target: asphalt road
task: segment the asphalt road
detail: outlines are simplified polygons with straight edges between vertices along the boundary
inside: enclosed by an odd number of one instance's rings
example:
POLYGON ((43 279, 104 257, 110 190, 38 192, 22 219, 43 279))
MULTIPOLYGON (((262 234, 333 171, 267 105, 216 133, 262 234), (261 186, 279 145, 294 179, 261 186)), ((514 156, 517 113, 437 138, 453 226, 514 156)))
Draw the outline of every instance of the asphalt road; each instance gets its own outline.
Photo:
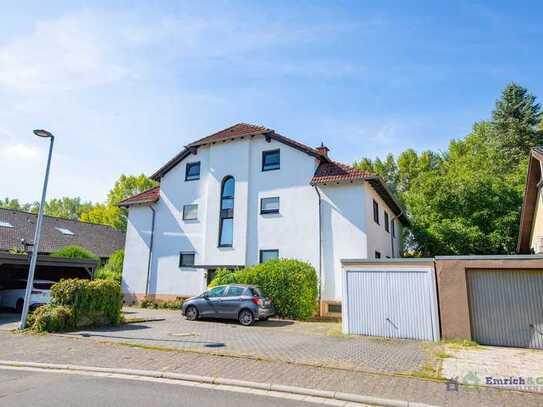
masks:
POLYGON ((172 384, 110 378, 77 375, 48 372, 34 372, 15 370, 7 370, 0 368, 0 406, 5 407, 15 406, 52 407, 68 406, 87 407, 106 406, 125 407, 143 406, 164 407, 187 407, 191 406, 204 407, 208 406, 235 407, 245 406, 258 407, 271 407, 275 406, 298 407, 316 406, 317 404, 293 400, 227 391, 172 384))

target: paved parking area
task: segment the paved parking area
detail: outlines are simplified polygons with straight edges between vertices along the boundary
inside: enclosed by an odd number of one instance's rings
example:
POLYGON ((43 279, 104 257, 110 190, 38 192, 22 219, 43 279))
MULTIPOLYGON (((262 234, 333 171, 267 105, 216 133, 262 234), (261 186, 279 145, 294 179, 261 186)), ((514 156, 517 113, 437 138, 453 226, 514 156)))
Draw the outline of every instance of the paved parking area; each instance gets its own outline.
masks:
POLYGON ((228 355, 241 355, 257 359, 301 363, 320 366, 346 368, 352 370, 398 372, 409 372, 418 371, 433 361, 428 349, 432 344, 418 341, 402 340, 389 340, 378 338, 343 336, 339 333, 339 323, 315 322, 300 322, 273 320, 259 322, 251 327, 243 327, 235 321, 186 321, 178 311, 160 310, 125 309, 127 318, 143 317, 155 320, 147 322, 133 323, 119 327, 111 327, 92 329, 69 333, 67 335, 94 339, 129 343, 153 347, 189 350, 228 355))
POLYGON ((5 310, 0 310, 0 330, 3 331, 11 331, 15 329, 17 329, 18 324, 20 320, 20 315, 19 313, 4 311, 5 310))

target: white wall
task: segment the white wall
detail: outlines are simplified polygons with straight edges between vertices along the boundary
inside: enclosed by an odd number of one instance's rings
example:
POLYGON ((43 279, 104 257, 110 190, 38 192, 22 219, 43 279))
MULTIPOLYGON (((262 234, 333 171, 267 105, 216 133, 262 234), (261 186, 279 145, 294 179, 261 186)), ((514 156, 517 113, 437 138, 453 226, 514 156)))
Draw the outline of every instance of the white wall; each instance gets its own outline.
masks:
POLYGON ((320 187, 322 198, 323 256, 322 300, 340 301, 342 296, 342 271, 341 258, 367 258, 368 239, 366 234, 367 222, 367 207, 364 203, 368 200, 366 190, 362 184, 347 184, 334 184, 320 187))
POLYGON ((366 209, 367 218, 368 248, 367 247, 368 258, 375 258, 375 251, 379 251, 382 258, 391 257, 400 257, 400 223, 398 219, 394 219, 396 230, 396 236, 394 239, 394 253, 392 253, 392 220, 395 216, 393 212, 388 208, 386 204, 371 186, 372 185, 365 183, 364 187, 366 191, 364 202, 366 209), (373 215, 373 199, 379 204, 379 218, 380 224, 375 223, 373 215), (385 223, 384 210, 389 214, 389 233, 385 229, 385 223))
POLYGON ((145 292, 148 264, 149 246, 151 234, 152 213, 150 207, 140 206, 132 206, 129 211, 126 236, 125 249, 125 254, 122 277, 122 288, 124 293, 129 294, 140 294, 145 292))
MULTIPOLYGON (((259 250, 278 249, 281 258, 293 258, 309 261, 319 273, 319 228, 318 195, 310 183, 317 165, 315 158, 275 140, 267 142, 262 135, 204 146, 175 166, 161 180, 160 201, 154 205, 156 209, 155 233, 149 287, 150 293, 164 295, 192 296, 204 290, 206 283, 204 268, 179 268, 179 252, 184 251, 195 252, 195 265, 250 265, 259 263, 259 250), (233 176, 235 180, 234 225, 233 247, 229 248, 218 248, 220 196, 222 180, 227 176, 233 176), (262 171, 262 151, 281 149, 281 169, 272 171, 262 171), (280 198, 280 213, 260 215, 260 198, 276 196, 280 198), (185 181, 186 164, 200 161, 201 170, 200 180, 185 181), (185 204, 198 204, 198 220, 182 221, 182 211, 185 204)), ((371 258, 375 249, 380 250, 383 256, 390 255, 390 234, 384 232, 383 225, 375 227, 372 216, 372 197, 379 202, 381 212, 385 205, 371 187, 360 183, 345 183, 319 187, 322 197, 323 257, 323 285, 322 300, 341 300, 341 258, 371 258)), ((145 286, 134 281, 140 281, 142 272, 147 273, 147 251, 134 236, 144 235, 150 224, 150 208, 130 207, 125 266, 127 283, 133 292, 143 293, 145 286), (145 218, 149 225, 142 223, 145 218)))

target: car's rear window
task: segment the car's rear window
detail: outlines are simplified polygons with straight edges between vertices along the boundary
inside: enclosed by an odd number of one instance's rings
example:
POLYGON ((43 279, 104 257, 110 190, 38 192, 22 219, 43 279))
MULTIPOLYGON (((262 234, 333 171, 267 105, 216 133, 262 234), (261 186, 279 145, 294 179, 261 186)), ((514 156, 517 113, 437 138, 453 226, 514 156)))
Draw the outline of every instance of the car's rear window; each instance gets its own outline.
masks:
POLYGON ((34 287, 35 289, 50 290, 52 286, 55 283, 34 283, 34 287))
POLYGON ((259 288, 254 287, 252 287, 248 289, 251 296, 258 297, 263 297, 262 293, 259 288))

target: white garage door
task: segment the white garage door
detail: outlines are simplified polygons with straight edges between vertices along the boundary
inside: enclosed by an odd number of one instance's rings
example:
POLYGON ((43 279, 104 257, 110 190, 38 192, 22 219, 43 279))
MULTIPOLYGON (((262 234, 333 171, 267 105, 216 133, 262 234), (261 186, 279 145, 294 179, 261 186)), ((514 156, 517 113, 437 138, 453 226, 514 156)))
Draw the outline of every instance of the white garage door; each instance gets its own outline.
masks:
POLYGON ((420 339, 427 340, 439 340, 439 330, 436 289, 433 268, 424 269, 412 269, 346 270, 344 282, 343 321, 343 331, 348 334, 356 334, 387 337, 420 339))

